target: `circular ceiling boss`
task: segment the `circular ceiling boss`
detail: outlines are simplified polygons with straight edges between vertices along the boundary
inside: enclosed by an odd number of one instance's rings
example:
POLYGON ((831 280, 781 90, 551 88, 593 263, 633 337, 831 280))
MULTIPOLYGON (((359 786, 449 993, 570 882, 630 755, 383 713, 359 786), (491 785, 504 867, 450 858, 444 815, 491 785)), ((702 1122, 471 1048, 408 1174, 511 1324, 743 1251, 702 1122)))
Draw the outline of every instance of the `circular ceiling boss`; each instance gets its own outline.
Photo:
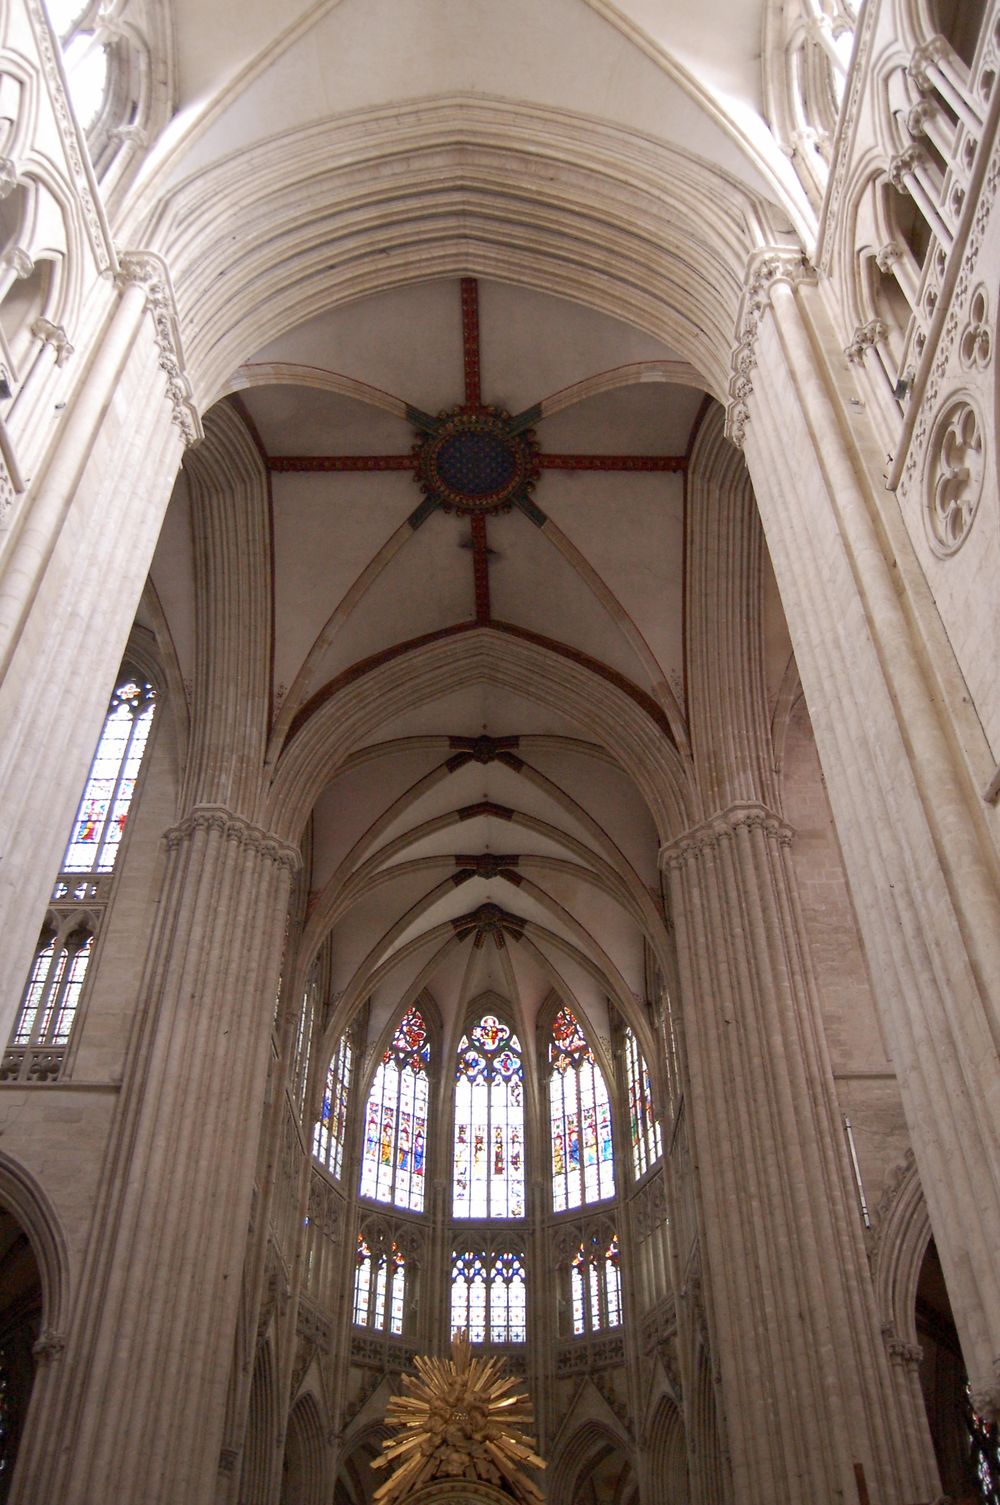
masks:
POLYGON ((532 492, 538 476, 537 446, 532 430, 514 432, 512 416, 502 409, 487 407, 471 409, 457 407, 440 415, 433 428, 424 434, 414 448, 415 478, 426 496, 444 509, 463 515, 505 512, 532 492))

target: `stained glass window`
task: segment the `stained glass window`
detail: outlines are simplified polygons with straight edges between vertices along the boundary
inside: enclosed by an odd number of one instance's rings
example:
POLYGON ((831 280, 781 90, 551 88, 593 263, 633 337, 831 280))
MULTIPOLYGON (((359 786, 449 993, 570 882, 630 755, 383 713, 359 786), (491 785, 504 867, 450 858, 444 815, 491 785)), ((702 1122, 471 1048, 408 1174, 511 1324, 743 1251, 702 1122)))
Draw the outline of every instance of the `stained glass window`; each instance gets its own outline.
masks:
POLYGON ((508 1026, 492 1014, 485 1014, 461 1041, 456 1072, 453 1194, 453 1210, 456 1217, 521 1218, 525 1214, 523 1076, 520 1042, 508 1026))
POLYGON ((43 943, 37 952, 10 1043, 12 1047, 33 1046, 63 1046, 68 1042, 93 945, 93 934, 87 926, 81 926, 63 938, 50 937, 46 943, 46 931, 41 938, 43 943))
POLYGON ((472 1343, 522 1343, 526 1341, 526 1284, 523 1254, 512 1249, 487 1250, 466 1247, 453 1250, 452 1258, 451 1330, 467 1329, 472 1343))
POLYGON ((624 1049, 629 1110, 630 1137, 634 1175, 639 1179, 662 1155, 661 1129, 654 1113, 649 1074, 645 1059, 639 1050, 636 1038, 631 1028, 625 1028, 624 1049))
POLYGON ((972 1405, 970 1392, 967 1386, 967 1423, 969 1431, 972 1467, 976 1480, 979 1498, 983 1505, 1000 1505, 1000 1429, 997 1425, 978 1415, 972 1405))
POLYGON ((615 1234, 605 1243, 597 1234, 580 1245, 571 1265, 571 1302, 573 1334, 577 1336, 621 1326, 621 1290, 619 1245, 615 1234))
POLYGON ((313 1154, 338 1180, 342 1173, 348 1107, 353 1061, 353 1053, 349 1037, 346 1033, 341 1039, 327 1071, 320 1117, 315 1126, 313 1142, 313 1154))
POLYGON ((552 1144, 553 1207, 558 1212, 614 1196, 614 1167, 610 1105, 605 1080, 572 1012, 564 1007, 556 1016, 549 1045, 550 1085, 550 1123, 552 1144))
POLYGON ((155 711, 155 692, 152 686, 127 675, 115 689, 60 871, 76 873, 107 873, 113 869, 122 838, 142 759, 155 711))
POLYGON ((427 1028, 418 1010, 407 1011, 375 1074, 366 1109, 360 1190, 361 1195, 414 1211, 423 1211, 427 1138, 428 1066, 430 1055, 427 1028))
POLYGON ((358 1236, 353 1311, 353 1320, 356 1325, 401 1336, 403 1329, 405 1282, 405 1260, 394 1240, 384 1249, 372 1249, 362 1234, 358 1236))

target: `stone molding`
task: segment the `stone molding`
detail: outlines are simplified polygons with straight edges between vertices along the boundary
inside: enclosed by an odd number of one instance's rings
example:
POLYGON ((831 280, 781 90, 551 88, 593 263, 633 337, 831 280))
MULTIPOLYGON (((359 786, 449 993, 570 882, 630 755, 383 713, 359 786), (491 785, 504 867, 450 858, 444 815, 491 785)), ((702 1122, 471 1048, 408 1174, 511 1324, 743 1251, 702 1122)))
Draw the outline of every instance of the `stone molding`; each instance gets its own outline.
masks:
POLYGON ((115 279, 116 284, 122 291, 130 286, 139 286, 143 291, 153 320, 154 339, 158 352, 158 363, 166 378, 166 395, 171 404, 173 421, 179 427, 187 447, 198 443, 205 437, 201 419, 193 399, 191 384, 186 373, 180 333, 178 312, 167 266, 160 256, 148 251, 130 251, 121 253, 115 279))
POLYGON ((168 850, 174 850, 198 831, 212 831, 220 833, 225 839, 285 867, 293 874, 301 867, 301 855, 297 848, 221 806, 206 805, 197 807, 164 834, 168 850))
POLYGON ((724 842, 733 840, 740 830, 760 829, 781 845, 790 845, 794 835, 793 829, 779 816, 762 804, 741 801, 710 817, 698 826, 680 836, 660 849, 660 870, 684 868, 692 858, 697 858, 707 851, 715 850, 724 842))
POLYGON ((114 256, 104 212, 80 131, 69 103, 62 64, 47 17, 39 0, 25 0, 25 9, 29 18, 47 91, 61 140, 66 164, 98 271, 106 271, 114 268, 114 256))
POLYGON ((815 280, 816 273, 804 252, 794 247, 772 247, 753 253, 748 263, 745 286, 736 323, 735 345, 731 359, 731 374, 725 436, 740 449, 743 445, 750 416, 748 400, 753 390, 752 374, 756 366, 756 342, 761 320, 770 303, 773 288, 782 282, 795 287, 801 282, 815 280))

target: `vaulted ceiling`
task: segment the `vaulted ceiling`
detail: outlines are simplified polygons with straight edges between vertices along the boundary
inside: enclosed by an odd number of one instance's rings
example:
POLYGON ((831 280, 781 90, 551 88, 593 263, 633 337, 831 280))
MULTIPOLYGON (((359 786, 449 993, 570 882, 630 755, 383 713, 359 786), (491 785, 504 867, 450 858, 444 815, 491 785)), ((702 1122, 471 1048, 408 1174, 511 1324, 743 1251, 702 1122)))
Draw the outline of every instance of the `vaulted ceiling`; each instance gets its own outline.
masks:
MULTIPOLYGON (((330 761, 311 810, 307 953, 330 941, 333 1033, 370 999, 376 1032, 414 998, 433 999, 450 1042, 456 1045, 469 1003, 485 993, 506 1001, 524 1038, 531 1038, 538 1011, 553 994, 572 1004, 598 1043, 609 1040, 609 1000, 644 1033, 647 1001, 669 971, 657 859, 665 819, 632 763, 642 742, 665 771, 658 783, 682 790, 690 766, 685 705, 685 479, 692 442, 709 402, 690 367, 654 337, 566 300, 466 276, 394 290, 329 311, 280 336, 234 372, 222 407, 260 470, 271 617, 269 761, 279 781, 284 762, 325 715, 365 716, 330 761)), ((176 658, 176 680, 192 696, 207 653, 192 512, 199 494, 181 474, 154 563, 145 616, 176 658)), ((788 653, 780 628, 769 656, 774 695, 788 653)))

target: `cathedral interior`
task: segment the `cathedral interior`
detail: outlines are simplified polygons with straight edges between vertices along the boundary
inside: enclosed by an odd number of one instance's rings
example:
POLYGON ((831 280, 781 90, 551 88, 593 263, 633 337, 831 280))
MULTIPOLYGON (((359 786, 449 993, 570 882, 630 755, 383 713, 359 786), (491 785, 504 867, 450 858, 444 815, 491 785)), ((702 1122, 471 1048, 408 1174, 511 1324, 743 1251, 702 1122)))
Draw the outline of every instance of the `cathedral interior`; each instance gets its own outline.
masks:
MULTIPOLYGON (((456 1331, 530 1395, 543 1499, 558 1505, 1000 1505, 1000 502, 997 477, 999 0, 192 0, 3 0, 0 15, 0 796, 0 1505, 372 1505, 390 1409, 419 1358, 447 1355, 456 1331)), ((453 1481, 441 1504, 508 1498, 453 1481)))

